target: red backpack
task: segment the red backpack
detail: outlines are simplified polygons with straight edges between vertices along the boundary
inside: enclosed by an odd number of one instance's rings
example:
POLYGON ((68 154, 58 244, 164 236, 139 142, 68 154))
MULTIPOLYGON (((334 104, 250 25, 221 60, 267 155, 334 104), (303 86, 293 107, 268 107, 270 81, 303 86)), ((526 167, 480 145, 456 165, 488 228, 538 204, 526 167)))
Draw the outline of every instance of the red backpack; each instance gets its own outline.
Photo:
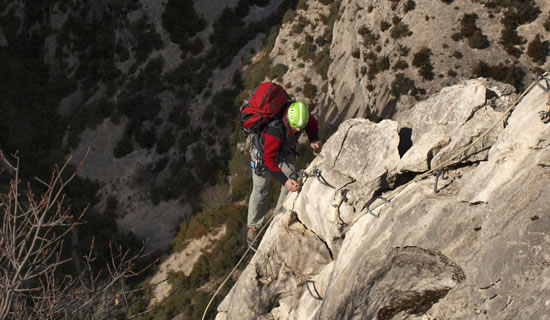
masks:
POLYGON ((278 84, 271 82, 262 82, 255 90, 241 110, 240 115, 242 128, 248 133, 260 133, 261 131, 270 120, 280 113, 283 108, 289 101, 289 97, 286 91, 278 84))

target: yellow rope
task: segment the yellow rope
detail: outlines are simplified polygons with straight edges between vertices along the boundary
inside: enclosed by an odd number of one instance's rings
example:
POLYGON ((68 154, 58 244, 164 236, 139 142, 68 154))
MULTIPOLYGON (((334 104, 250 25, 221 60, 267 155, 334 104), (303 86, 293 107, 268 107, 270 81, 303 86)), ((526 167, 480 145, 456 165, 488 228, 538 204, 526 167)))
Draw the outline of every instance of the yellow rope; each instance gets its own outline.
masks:
MULTIPOLYGON (((385 196, 388 201, 379 201, 373 210, 377 208, 383 204, 390 201, 399 193, 408 186, 422 179, 446 166, 457 157, 471 147, 477 143, 491 131, 495 128, 497 124, 501 122, 535 85, 535 81, 533 81, 529 87, 525 90, 503 114, 500 118, 479 137, 471 143, 442 163, 438 166, 414 178, 414 179, 392 191, 389 195, 385 196)), ((369 211, 363 212, 358 216, 344 229, 342 233, 345 233, 350 230, 353 225, 362 217, 368 212, 369 211)), ((548 75, 547 71, 544 75, 548 75)))
POLYGON ((210 300, 204 311, 202 318, 202 320, 204 320, 210 306, 219 292, 220 292, 223 287, 237 269, 251 249, 251 245, 254 244, 258 238, 274 217, 275 215, 274 213, 267 221, 257 234, 252 242, 252 244, 248 245, 247 249, 242 256, 235 266, 218 288, 210 300))
MULTIPOLYGON (((481 140, 487 134, 494 129, 497 124, 504 119, 517 103, 532 89, 536 82, 533 82, 515 101, 493 125, 488 129, 478 138, 460 151, 438 166, 424 173, 407 183, 394 190, 387 198, 389 202, 400 192, 409 185, 418 181, 449 164, 451 161, 481 140)), ((242 262, 250 250, 250 246, 249 246, 238 262, 213 295, 203 313, 202 320, 204 320, 209 308, 217 295, 242 262)), ((254 239, 253 244, 263 231, 269 224, 275 215, 272 215, 260 230, 254 239)), ((351 224, 344 229, 343 233, 346 233, 360 218, 366 214, 366 212, 361 214, 353 220, 351 224)), ((375 207, 377 207, 386 202, 382 202, 375 207)), ((547 71, 544 75, 548 75, 547 71)))

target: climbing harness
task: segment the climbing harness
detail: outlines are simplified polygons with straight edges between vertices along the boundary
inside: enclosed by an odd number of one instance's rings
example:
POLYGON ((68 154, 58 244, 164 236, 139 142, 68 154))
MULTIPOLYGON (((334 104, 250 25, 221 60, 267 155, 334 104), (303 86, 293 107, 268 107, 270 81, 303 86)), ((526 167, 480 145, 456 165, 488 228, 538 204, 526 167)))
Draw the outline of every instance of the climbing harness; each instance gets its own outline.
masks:
MULTIPOLYGON (((407 187, 412 184, 417 182, 447 166, 460 155, 462 154, 471 147, 476 144, 495 128, 499 123, 505 119, 512 110, 531 90, 537 84, 546 92, 550 91, 550 86, 545 88, 538 81, 538 75, 535 80, 511 105, 502 115, 502 116, 493 123, 487 130, 471 143, 442 163, 438 166, 416 177, 407 183, 395 189, 385 198, 379 197, 370 200, 368 205, 363 208, 359 214, 343 231, 344 234, 351 229, 358 220, 368 213, 370 213, 379 218, 380 214, 376 215, 372 211, 386 203, 388 203, 398 194, 407 187), (378 203, 373 203, 379 198, 383 201, 378 203), (369 207, 373 204, 375 204, 374 208, 369 207), (365 212, 365 208, 368 210, 365 212)), ((547 78, 548 72, 547 72, 541 76, 550 84, 550 80, 547 78)))
POLYGON ((535 83, 543 90, 548 93, 548 98, 546 104, 546 109, 541 111, 539 111, 540 120, 546 123, 550 122, 550 79, 544 75, 540 75, 539 73, 536 73, 535 78, 535 83), (545 86, 538 81, 541 76, 544 81, 545 81, 546 85, 547 86, 545 86))
POLYGON ((316 288, 315 283, 315 281, 311 280, 306 280, 305 283, 305 285, 310 295, 315 299, 321 301, 323 301, 323 299, 320 295, 316 288), (312 292, 309 285, 311 283, 312 286, 315 293, 315 296, 312 292))

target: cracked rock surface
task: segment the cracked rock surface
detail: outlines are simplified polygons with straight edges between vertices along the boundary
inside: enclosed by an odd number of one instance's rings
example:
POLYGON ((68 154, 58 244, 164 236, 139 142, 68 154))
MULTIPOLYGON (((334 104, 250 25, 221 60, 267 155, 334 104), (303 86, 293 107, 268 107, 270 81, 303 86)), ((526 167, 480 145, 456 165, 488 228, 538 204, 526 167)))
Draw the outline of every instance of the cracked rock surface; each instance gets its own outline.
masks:
POLYGON ((426 319, 545 319, 550 313, 550 200, 550 127, 537 119, 548 95, 535 86, 508 116, 505 112, 517 96, 507 86, 482 79, 467 81, 445 89, 414 107, 415 112, 395 121, 387 120, 376 123, 363 119, 347 120, 326 143, 321 153, 305 171, 310 173, 319 168, 322 177, 308 176, 300 193, 292 193, 285 202, 285 207, 272 221, 256 253, 230 292, 218 307, 217 319, 426 319), (443 163, 454 155, 458 155, 445 168, 439 177, 438 192, 434 193, 434 176, 413 180, 415 176, 443 163), (390 201, 379 205, 369 204, 377 196, 390 201), (465 151, 461 150, 477 139, 477 144, 465 151))

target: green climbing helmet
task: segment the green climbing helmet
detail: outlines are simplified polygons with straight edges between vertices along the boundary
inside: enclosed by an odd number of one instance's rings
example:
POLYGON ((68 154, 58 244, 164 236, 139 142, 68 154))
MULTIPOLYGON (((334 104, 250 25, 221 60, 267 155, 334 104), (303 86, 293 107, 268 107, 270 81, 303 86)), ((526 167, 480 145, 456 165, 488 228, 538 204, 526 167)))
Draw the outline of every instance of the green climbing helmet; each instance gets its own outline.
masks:
POLYGON ((288 108, 287 114, 288 122, 294 129, 298 129, 300 130, 306 127, 308 122, 309 114, 307 106, 304 102, 296 101, 291 104, 288 108))

